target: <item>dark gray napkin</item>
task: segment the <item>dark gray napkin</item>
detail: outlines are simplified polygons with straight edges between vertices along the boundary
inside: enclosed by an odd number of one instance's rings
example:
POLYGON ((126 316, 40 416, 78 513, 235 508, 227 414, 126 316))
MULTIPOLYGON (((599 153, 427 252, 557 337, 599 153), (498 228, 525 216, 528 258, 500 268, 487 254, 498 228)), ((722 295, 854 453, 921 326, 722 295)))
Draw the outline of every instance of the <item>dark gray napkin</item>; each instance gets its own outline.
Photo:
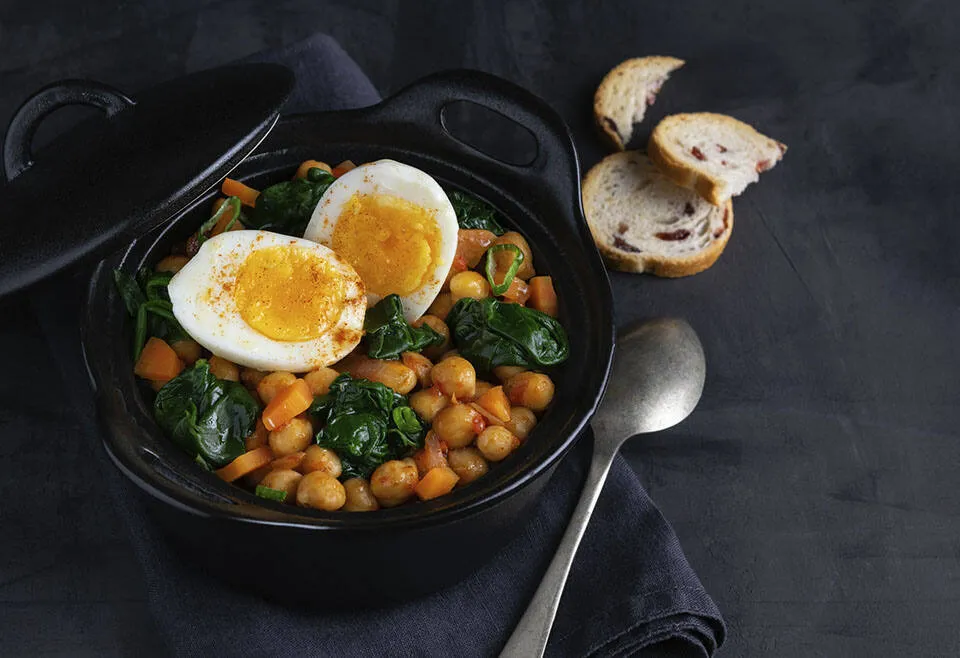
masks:
MULTIPOLYGON (((592 437, 587 433, 558 469, 543 494, 533 521, 495 559, 457 586, 409 603, 367 612, 317 613, 282 606, 213 581, 174 554, 133 490, 100 452, 104 478, 144 569, 151 608, 162 636, 176 656, 240 656, 495 655, 513 629, 554 551, 577 498, 584 477, 592 437)), ((723 641, 725 628, 719 612, 685 558, 676 536, 623 459, 617 458, 575 562, 549 643, 548 656, 710 656, 723 641)), ((258 55, 252 60, 282 62, 296 71, 298 82, 288 110, 333 109, 365 105, 378 101, 376 90, 334 40, 322 35, 280 51, 258 55)), ((87 386, 78 341, 78 315, 85 277, 74 275, 43 285, 29 293, 31 304, 85 433, 81 440, 98 442, 93 402, 87 386)), ((47 391, 49 376, 25 377, 19 385, 47 391)), ((20 354, 25 372, 34 357, 20 354)), ((29 331, 34 322, 26 320, 19 331, 29 331)))

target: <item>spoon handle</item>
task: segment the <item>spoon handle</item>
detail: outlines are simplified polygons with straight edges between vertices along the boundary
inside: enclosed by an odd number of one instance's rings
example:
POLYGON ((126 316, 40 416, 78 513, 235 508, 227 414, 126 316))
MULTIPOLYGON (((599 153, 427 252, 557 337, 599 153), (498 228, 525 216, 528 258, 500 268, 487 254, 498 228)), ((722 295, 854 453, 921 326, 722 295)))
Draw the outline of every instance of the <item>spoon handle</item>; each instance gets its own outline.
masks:
POLYGON ((611 450, 600 448, 605 442, 595 437, 595 446, 590 468, 578 502, 554 557, 525 612, 501 653, 499 658, 539 658, 543 656, 565 584, 574 558, 618 449, 611 450))

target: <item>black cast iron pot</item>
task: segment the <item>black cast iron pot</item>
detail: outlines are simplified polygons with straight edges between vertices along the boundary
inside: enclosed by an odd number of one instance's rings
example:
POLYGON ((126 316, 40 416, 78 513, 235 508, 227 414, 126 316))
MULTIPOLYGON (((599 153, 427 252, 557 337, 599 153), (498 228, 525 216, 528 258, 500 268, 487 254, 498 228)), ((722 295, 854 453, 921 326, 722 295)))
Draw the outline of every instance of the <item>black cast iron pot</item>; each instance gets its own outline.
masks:
POLYGON ((534 503, 557 464, 584 430, 602 395, 615 345, 611 295, 605 271, 581 212, 578 161, 569 131, 557 114, 536 96, 504 80, 477 72, 460 71, 430 75, 378 105, 356 110, 282 117, 252 154, 240 161, 230 175, 259 188, 289 178, 303 159, 370 161, 387 157, 421 168, 444 184, 466 190, 492 203, 531 244, 537 272, 552 275, 560 302, 560 320, 570 336, 570 359, 553 374, 557 393, 550 409, 521 448, 475 483, 435 500, 369 513, 324 512, 265 501, 202 470, 158 429, 151 416, 152 391, 134 377, 130 351, 132 324, 114 287, 111 271, 117 267, 131 274, 168 254, 172 245, 187 238, 206 217, 216 190, 207 180, 200 195, 123 250, 107 257, 96 269, 90 285, 83 327, 85 356, 97 393, 105 447, 117 467, 143 491, 154 515, 188 560, 210 573, 283 599, 315 600, 318 588, 337 593, 337 602, 369 603, 415 596, 456 582, 490 559, 529 519, 534 503), (445 125, 445 105, 464 100, 489 108, 527 128, 537 140, 536 157, 525 167, 499 161, 450 136, 445 125))

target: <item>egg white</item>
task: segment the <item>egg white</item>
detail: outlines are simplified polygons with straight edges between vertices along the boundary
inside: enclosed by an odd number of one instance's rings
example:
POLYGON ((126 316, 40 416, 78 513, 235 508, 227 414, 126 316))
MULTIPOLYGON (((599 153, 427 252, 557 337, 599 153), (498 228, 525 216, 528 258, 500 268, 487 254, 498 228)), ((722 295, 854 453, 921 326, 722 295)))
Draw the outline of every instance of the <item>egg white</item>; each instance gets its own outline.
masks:
POLYGON ((265 231, 242 230, 223 233, 203 243, 198 252, 170 281, 168 289, 174 315, 185 331, 195 340, 214 354, 243 366, 268 371, 304 372, 337 362, 353 349, 361 340, 365 306, 365 293, 361 280, 352 267, 327 248, 315 242, 265 231), (233 289, 243 263, 250 254, 260 249, 277 246, 292 246, 310 249, 329 264, 345 283, 345 303, 335 323, 320 337, 303 341, 280 341, 265 336, 246 323, 240 313, 233 295, 223 292, 225 282, 233 289))
MULTIPOLYGON (((433 214, 440 232, 440 245, 434 270, 419 289, 401 297, 405 318, 409 323, 423 315, 439 293, 455 257, 459 227, 454 209, 443 189, 432 177, 416 168, 387 158, 359 166, 338 178, 326 191, 318 203, 304 234, 305 238, 331 247, 334 229, 345 204, 356 194, 377 195, 390 195, 407 201, 433 214)), ((372 305, 381 298, 368 290, 368 303, 372 305)))

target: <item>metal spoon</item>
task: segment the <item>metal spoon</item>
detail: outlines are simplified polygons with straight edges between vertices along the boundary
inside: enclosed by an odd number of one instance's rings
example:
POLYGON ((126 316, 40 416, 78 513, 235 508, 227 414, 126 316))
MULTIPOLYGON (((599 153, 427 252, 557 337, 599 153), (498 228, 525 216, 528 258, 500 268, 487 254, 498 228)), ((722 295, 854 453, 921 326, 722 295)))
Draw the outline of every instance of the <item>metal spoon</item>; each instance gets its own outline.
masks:
POLYGON ((604 398, 592 421, 594 436, 594 451, 589 472, 578 503, 555 555, 527 609, 500 655, 504 658, 540 658, 544 653, 570 567, 614 458, 625 441, 635 435, 660 431, 679 423, 691 413, 700 399, 705 379, 705 359, 701 343, 691 326, 681 319, 656 319, 632 328, 619 337, 610 381, 604 398))

